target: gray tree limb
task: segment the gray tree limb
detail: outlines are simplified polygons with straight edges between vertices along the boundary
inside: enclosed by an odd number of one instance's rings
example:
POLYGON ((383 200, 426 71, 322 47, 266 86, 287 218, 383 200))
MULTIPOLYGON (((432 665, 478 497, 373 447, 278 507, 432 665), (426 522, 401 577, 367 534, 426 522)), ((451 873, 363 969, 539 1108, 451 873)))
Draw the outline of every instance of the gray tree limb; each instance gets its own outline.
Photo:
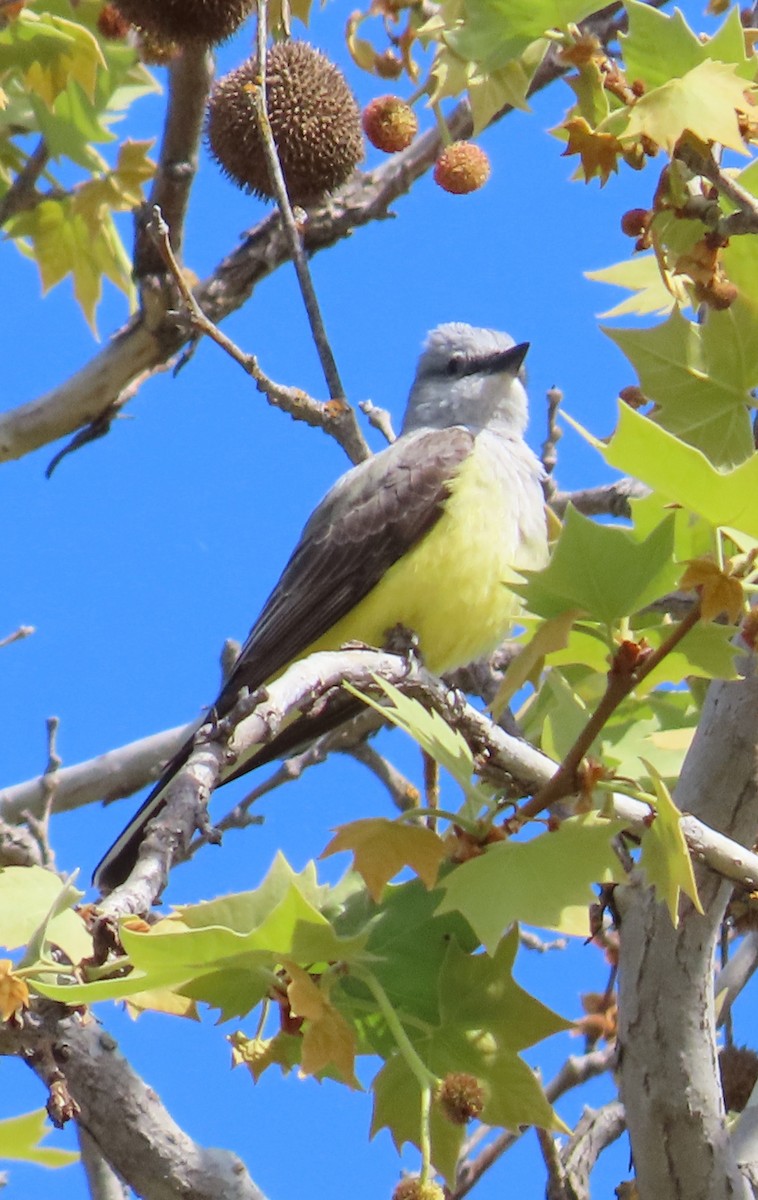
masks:
MULTIPOLYGON (((753 1195, 751 1188, 740 1170, 726 1126, 716 1056, 713 962, 716 941, 731 888, 720 876, 700 867, 696 874, 704 913, 700 915, 688 901, 681 903, 679 926, 675 930, 667 910, 641 881, 616 891, 621 918, 619 1007, 620 1088, 632 1144, 640 1197, 658 1200, 724 1200, 753 1195)), ((739 845, 752 845, 758 821, 758 680, 752 672, 737 682, 716 681, 710 686, 699 727, 683 768, 675 796, 677 805, 739 845)))
POLYGON ((61 1006, 41 1002, 26 1014, 20 1029, 6 1022, 0 1028, 0 1055, 21 1055, 48 1088, 54 1073, 57 1094, 63 1094, 71 1111, 76 1111, 76 1121, 113 1169, 140 1196, 150 1200, 252 1200, 265 1200, 240 1159, 229 1151, 199 1146, 175 1124, 153 1089, 135 1074, 118 1050, 116 1042, 92 1016, 72 1015, 61 1006))

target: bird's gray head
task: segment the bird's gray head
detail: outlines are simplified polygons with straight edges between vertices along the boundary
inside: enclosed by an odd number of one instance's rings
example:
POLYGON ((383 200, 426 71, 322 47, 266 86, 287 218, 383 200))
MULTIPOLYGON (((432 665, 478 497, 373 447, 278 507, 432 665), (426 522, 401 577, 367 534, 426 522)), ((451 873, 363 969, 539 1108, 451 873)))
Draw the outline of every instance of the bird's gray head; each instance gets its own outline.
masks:
POLYGON ((527 422, 527 397, 521 380, 523 360, 528 348, 527 344, 516 345, 507 333, 454 322, 438 326, 428 334, 411 390, 402 429, 403 434, 422 427, 441 428, 462 424, 476 433, 486 427, 507 436, 522 436, 527 422))

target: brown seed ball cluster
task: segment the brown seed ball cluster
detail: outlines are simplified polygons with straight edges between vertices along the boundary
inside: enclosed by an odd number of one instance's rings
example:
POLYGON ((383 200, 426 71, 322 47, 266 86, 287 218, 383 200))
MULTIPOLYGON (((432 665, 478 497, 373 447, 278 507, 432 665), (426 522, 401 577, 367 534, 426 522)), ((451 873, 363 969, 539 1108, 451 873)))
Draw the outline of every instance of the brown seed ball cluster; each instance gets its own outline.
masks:
POLYGON ((418 120, 412 108, 402 99, 393 95, 385 95, 374 99, 367 105, 362 116, 363 129, 369 141, 378 149, 388 153, 401 151, 410 145, 418 130, 418 120))
POLYGON ((255 8, 256 0, 115 0, 116 6, 126 20, 151 36, 183 45, 193 42, 199 42, 210 45, 223 41, 230 37, 255 8))
POLYGON ((453 194, 466 194, 479 189, 486 183, 490 174, 490 166, 488 156, 478 145, 460 140, 447 147, 436 160, 433 176, 435 182, 445 190, 453 194))
MULTIPOLYGON (((363 155, 360 110, 341 71, 323 54, 305 42, 291 41, 274 45, 267 56, 267 111, 291 202, 302 205, 311 204, 346 181, 363 155)), ((209 147, 224 172, 242 189, 263 197, 274 197, 257 120, 253 93, 257 77, 257 61, 251 58, 214 84, 209 103, 206 129, 209 147)))

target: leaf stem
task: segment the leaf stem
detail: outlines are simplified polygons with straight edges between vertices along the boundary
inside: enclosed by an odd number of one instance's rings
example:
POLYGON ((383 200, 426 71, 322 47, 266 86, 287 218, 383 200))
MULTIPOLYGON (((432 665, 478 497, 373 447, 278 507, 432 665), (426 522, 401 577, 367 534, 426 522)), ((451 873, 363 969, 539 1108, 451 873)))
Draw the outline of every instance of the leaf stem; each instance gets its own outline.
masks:
POLYGON ((660 663, 679 643, 700 619, 701 606, 699 601, 692 609, 672 630, 669 636, 634 668, 625 672, 612 668, 608 673, 606 690, 599 703, 550 781, 528 801, 518 809, 512 820, 511 827, 515 829, 576 790, 578 768, 593 742, 618 706, 660 663))

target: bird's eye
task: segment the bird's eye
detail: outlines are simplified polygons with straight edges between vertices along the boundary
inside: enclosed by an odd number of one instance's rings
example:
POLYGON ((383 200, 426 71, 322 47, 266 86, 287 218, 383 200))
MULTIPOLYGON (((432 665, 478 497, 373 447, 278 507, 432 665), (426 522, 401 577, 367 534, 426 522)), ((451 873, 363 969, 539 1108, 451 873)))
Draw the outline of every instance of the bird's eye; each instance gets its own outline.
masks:
POLYGON ((457 377, 463 374, 465 366, 465 361, 461 355, 452 355, 447 362, 445 370, 448 377, 457 377))

